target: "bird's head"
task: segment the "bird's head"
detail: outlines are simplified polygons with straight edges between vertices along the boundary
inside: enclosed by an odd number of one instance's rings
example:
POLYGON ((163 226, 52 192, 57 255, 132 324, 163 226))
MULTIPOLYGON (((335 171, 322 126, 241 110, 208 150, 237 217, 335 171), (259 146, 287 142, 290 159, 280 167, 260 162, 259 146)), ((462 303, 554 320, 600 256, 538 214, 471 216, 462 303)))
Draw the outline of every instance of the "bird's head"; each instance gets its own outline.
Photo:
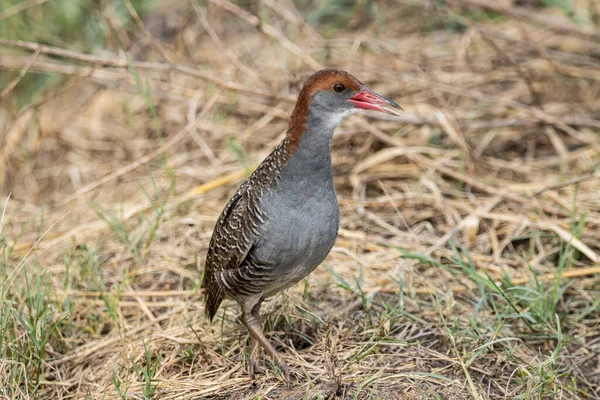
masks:
POLYGON ((318 110, 322 112, 334 114, 348 115, 361 110, 374 110, 385 113, 395 115, 400 115, 399 111, 403 109, 398 104, 384 97, 373 92, 349 73, 344 71, 331 69, 326 69, 313 74, 305 83, 299 97, 299 103, 303 100, 308 100, 307 104, 313 110, 318 110))
POLYGON ((317 72, 307 79, 300 93, 294 110, 290 118, 287 136, 291 144, 289 151, 294 152, 306 130, 308 121, 310 116, 318 120, 319 130, 331 131, 347 116, 363 110, 373 110, 394 115, 400 115, 401 107, 394 102, 372 91, 348 72, 332 69, 326 69, 317 72))

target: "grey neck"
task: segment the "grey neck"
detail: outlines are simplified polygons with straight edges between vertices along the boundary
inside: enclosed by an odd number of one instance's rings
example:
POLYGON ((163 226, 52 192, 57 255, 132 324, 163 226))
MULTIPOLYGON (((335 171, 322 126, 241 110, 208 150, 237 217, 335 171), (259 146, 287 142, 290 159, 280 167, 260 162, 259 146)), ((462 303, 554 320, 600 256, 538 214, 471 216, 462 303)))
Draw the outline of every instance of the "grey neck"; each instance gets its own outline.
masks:
POLYGON ((294 175, 296 179, 308 178, 312 180, 316 178, 322 178, 332 180, 332 169, 330 148, 334 131, 344 117, 335 115, 333 116, 329 113, 320 112, 320 110, 310 110, 307 118, 306 129, 300 140, 297 150, 291 157, 288 162, 288 172, 294 175))

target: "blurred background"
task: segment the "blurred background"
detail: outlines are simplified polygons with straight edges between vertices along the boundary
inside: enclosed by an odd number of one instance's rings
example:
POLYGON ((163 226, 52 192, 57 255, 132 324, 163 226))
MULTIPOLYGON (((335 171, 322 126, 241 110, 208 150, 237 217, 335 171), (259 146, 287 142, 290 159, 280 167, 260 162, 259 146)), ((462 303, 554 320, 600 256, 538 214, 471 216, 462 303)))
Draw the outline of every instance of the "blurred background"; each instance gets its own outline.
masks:
POLYGON ((197 399, 298 399, 302 398, 395 399, 600 399, 600 3, 596 0, 252 0, 0 0, 0 297, 0 397, 11 399, 197 399), (326 66, 348 70, 370 88, 404 106, 403 117, 368 114, 352 116, 337 129, 332 148, 335 179, 342 214, 340 234, 330 257, 309 278, 265 305, 266 333, 299 376, 288 388, 274 367, 251 388, 245 369, 247 335, 237 322, 238 306, 227 302, 213 325, 203 319, 201 279, 207 246, 218 214, 241 182, 284 136, 289 115, 305 78, 326 66))

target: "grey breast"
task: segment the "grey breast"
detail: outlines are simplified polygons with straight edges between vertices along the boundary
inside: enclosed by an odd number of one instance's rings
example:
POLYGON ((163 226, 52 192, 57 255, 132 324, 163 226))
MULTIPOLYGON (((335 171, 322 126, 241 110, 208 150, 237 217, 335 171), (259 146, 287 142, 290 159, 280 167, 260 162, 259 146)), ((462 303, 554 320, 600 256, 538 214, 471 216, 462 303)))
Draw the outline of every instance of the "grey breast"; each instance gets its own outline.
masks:
POLYGON ((309 274, 323 261, 333 246, 339 227, 339 208, 333 183, 330 159, 323 160, 323 165, 311 164, 315 167, 306 169, 306 163, 302 163, 303 168, 298 168, 293 157, 284 169, 276 187, 264 194, 261 202, 266 218, 261 236, 254 248, 254 258, 262 264, 270 266, 268 273, 272 279, 263 291, 267 296, 289 287, 309 274))

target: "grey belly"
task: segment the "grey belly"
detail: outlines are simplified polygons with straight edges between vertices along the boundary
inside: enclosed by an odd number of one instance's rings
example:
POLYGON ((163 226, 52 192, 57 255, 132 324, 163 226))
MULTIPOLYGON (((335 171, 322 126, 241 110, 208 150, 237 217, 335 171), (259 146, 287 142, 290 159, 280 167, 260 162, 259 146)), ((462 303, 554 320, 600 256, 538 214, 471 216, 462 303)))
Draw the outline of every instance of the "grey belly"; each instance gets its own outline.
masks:
POLYGON ((264 265, 270 265, 268 273, 270 278, 264 289, 264 297, 270 296, 293 285, 305 277, 317 267, 327 256, 334 244, 339 226, 339 210, 335 192, 324 193, 319 191, 311 196, 303 196, 302 201, 292 200, 288 201, 280 199, 276 200, 267 198, 266 210, 267 218, 264 231, 254 249, 254 256, 264 265), (269 204, 278 204, 270 208, 269 204))

